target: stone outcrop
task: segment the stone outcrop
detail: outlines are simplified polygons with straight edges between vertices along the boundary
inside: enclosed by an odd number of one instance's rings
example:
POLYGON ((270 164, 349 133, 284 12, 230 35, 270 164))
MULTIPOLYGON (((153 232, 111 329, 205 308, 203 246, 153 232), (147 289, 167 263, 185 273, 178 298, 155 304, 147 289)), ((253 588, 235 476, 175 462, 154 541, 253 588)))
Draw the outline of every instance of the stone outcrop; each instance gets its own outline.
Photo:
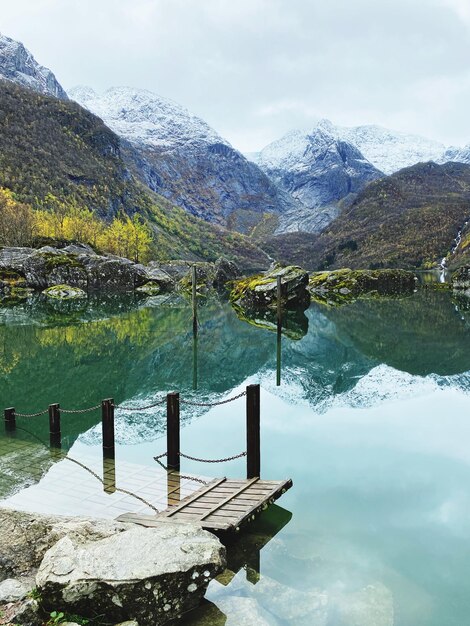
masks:
POLYGON ((329 304, 342 304, 367 295, 396 295, 413 293, 417 285, 417 278, 413 272, 395 269, 373 270, 360 270, 343 269, 339 270, 318 272, 310 274, 309 289, 313 297, 317 300, 323 301, 329 304))
POLYGON ((225 569, 225 550, 216 537, 196 525, 166 523, 154 529, 104 520, 77 518, 48 517, 0 509, 0 615, 15 616, 13 622, 33 626, 42 624, 37 612, 47 615, 51 610, 91 617, 100 612, 116 622, 135 620, 140 624, 162 624, 197 606, 203 597, 210 580, 225 569), (34 575, 39 602, 26 595, 31 589, 34 575))
POLYGON ((73 300, 77 299, 86 298, 86 293, 81 289, 77 287, 72 287, 68 285, 55 285, 44 290, 43 293, 49 298, 64 300, 73 300))
POLYGON ((288 266, 283 268, 277 267, 265 273, 245 278, 235 282, 230 294, 230 301, 236 307, 249 310, 253 310, 276 307, 277 303, 277 277, 281 276, 281 290, 283 307, 290 308, 307 307, 311 301, 307 288, 309 280, 308 273, 300 267, 294 266, 288 266))
MULTIPOLYGON (((45 246, 39 249, 25 248, 0 248, 0 297, 26 297, 31 294, 31 289, 42 291, 53 297, 78 297, 81 292, 120 293, 136 291, 148 295, 188 289, 191 284, 191 268, 196 263, 183 260, 163 262, 151 261, 147 267, 122 257, 98 255, 88 245, 72 244, 64 248, 45 246), (61 295, 57 296, 57 290, 65 292, 61 295)), ((198 287, 207 290, 215 289, 221 291, 225 290, 225 285, 239 276, 240 272, 236 264, 224 258, 220 258, 214 263, 196 262, 198 287)))

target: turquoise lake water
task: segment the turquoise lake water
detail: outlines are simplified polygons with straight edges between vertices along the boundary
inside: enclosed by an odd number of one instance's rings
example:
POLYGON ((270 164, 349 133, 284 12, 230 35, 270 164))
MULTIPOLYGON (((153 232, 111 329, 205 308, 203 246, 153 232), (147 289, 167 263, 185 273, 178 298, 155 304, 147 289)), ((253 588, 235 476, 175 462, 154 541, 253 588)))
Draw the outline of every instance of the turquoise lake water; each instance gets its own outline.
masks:
MULTIPOLYGON (((215 301, 201 303, 197 352, 193 340, 190 306, 183 301, 112 299, 79 304, 60 311, 41 301, 0 309, 0 396, 4 407, 15 406, 18 412, 34 412, 55 401, 70 409, 90 406, 109 396, 120 402, 146 404, 170 390, 179 390, 185 398, 210 401, 235 395, 251 383, 261 382, 262 476, 268 479, 292 478, 295 486, 252 526, 237 544, 229 548, 228 571, 209 586, 206 605, 183 620, 184 625, 415 626, 463 626, 470 615, 470 582, 468 576, 470 549, 470 303, 444 292, 423 290, 405 299, 362 300, 336 309, 314 304, 304 313, 289 316, 281 347, 281 386, 276 385, 276 332, 239 320, 229 305, 215 301)), ((211 409, 184 407, 181 450, 203 457, 228 456, 245 448, 244 402, 240 401, 211 409)), ((154 466, 153 456, 164 450, 165 417, 161 409, 139 413, 117 413, 117 460, 154 466)), ((85 414, 63 419, 63 443, 78 458, 100 453, 99 415, 85 414)), ((0 453, 0 496, 7 497, 37 480, 27 470, 11 475, 0 453)), ((184 461, 182 472, 244 477, 244 462, 240 460, 215 468, 184 461)), ((17 423, 30 432, 17 432, 34 453, 38 439, 47 439, 47 417, 17 423)))

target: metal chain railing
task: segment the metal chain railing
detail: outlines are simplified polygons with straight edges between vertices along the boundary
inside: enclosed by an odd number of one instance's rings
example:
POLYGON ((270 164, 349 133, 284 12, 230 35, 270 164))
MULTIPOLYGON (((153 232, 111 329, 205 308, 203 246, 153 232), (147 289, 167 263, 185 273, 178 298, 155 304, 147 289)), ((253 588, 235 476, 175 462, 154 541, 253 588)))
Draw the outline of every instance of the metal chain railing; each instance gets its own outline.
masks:
MULTIPOLYGON (((220 406, 234 401, 247 395, 245 390, 239 394, 230 398, 224 400, 213 402, 196 402, 188 400, 180 399, 180 403, 191 406, 206 407, 220 406)), ((148 405, 136 407, 117 404, 112 405, 115 409, 127 411, 145 411, 163 405, 167 400, 166 396, 148 405)), ((80 409, 69 409, 59 408, 60 412, 66 414, 82 414, 100 409, 102 404, 98 404, 91 407, 80 409)), ((49 409, 46 409, 35 413, 20 413, 15 410, 14 415, 19 417, 30 418, 36 417, 47 414, 49 409)))
POLYGON ((19 417, 30 418, 40 416, 48 413, 48 409, 34 413, 20 413, 15 411, 14 414, 19 417))
POLYGON ((99 404, 92 407, 87 408, 83 409, 77 409, 75 410, 71 409, 67 409, 59 408, 60 412, 68 414, 81 414, 94 411, 95 410, 99 410, 97 409, 101 408, 101 404, 99 404))
POLYGON ((114 405, 114 408, 121 410, 132 411, 142 411, 157 407, 165 403, 166 401, 166 395, 164 398, 160 399, 154 403, 146 406, 140 407, 132 407, 120 405, 114 405))
POLYGON ((208 407, 224 405, 236 400, 242 397, 246 396, 246 391, 244 391, 239 394, 230 398, 220 401, 209 403, 211 402, 195 402, 187 400, 180 399, 180 403, 189 405, 194 406, 208 407))
MULTIPOLYGON (((188 475, 180 474, 178 471, 178 475, 180 479, 181 478, 189 480, 200 483, 200 484, 207 485, 209 481, 205 481, 204 479, 188 475)), ((166 452, 161 454, 154 457, 154 460, 166 471, 168 471, 168 467, 160 461, 160 459, 168 455, 167 454, 166 452)))
MULTIPOLYGON (((205 459, 191 456, 185 454, 181 452, 178 452, 178 456, 197 462, 206 463, 219 463, 228 462, 240 458, 245 457, 248 453, 245 451, 235 455, 226 458, 216 459, 205 459)), ((154 457, 154 460, 158 462, 163 457, 167 456, 166 452, 161 454, 154 457)))

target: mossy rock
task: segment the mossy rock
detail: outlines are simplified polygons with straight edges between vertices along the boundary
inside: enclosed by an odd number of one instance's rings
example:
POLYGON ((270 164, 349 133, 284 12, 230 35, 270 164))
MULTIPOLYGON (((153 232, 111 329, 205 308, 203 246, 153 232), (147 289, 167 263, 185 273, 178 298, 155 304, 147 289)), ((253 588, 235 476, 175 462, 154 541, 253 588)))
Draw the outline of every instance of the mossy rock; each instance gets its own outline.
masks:
POLYGON ((41 292, 49 298, 61 300, 72 300, 86 298, 86 293, 81 289, 77 287, 72 287, 68 285, 56 285, 49 287, 41 292))
POLYGON ((44 253, 43 256, 45 260, 45 266, 47 273, 51 272, 58 267, 83 268, 83 264, 79 262, 76 256, 72 254, 64 254, 44 253))
POLYGON ((17 272, 13 270, 5 269, 0 269, 0 283, 7 285, 11 287, 16 286, 25 285, 26 281, 24 277, 17 272))
POLYGON ((354 270, 346 268, 340 270, 316 272, 310 276, 309 289, 312 296, 316 301, 334 305, 350 302, 360 297, 385 296, 409 294, 413 293, 417 284, 417 279, 414 273, 409 271, 396 269, 354 270))
POLYGON ((310 296, 307 290, 308 282, 308 272, 297 266, 277 267, 267 272, 252 276, 233 282, 230 297, 231 303, 243 309, 254 309, 275 308, 277 304, 277 286, 278 276, 281 280, 281 299, 284 308, 290 308, 307 307, 310 302, 310 296))

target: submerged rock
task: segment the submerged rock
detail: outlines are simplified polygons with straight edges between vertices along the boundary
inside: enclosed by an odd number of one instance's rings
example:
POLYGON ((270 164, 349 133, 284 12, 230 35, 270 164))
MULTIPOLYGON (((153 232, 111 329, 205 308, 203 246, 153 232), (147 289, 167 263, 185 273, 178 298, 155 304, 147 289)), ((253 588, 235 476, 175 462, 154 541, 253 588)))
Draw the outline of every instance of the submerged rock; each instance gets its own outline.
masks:
POLYGON ((298 266, 288 266, 283 268, 277 267, 265 273, 243 279, 235 282, 230 294, 230 300, 233 305, 246 309, 262 309, 266 307, 277 307, 277 277, 281 276, 282 307, 295 308, 302 306, 306 308, 310 302, 310 296, 307 290, 309 280, 307 272, 298 266))
POLYGON ((314 272, 310 277, 309 290, 315 299, 331 304, 340 304, 354 300, 359 297, 366 295, 389 295, 410 294, 414 292, 417 284, 417 279, 414 273, 409 271, 396 269, 368 270, 352 270, 347 268, 333 271, 314 272))
POLYGON ((77 299, 86 298, 86 293, 81 289, 77 287, 72 287, 68 285, 64 284, 60 284, 49 287, 43 291, 43 294, 50 298, 53 298, 63 300, 72 300, 77 299))
POLYGON ((225 550, 216 537, 196 525, 182 524, 162 524, 162 527, 151 528, 135 527, 118 534, 95 541, 67 535, 53 546, 46 554, 41 564, 36 578, 37 586, 49 605, 87 616, 93 613, 102 613, 114 620, 136 619, 145 624, 166 622, 197 606, 203 598, 209 581, 225 568, 225 550))

